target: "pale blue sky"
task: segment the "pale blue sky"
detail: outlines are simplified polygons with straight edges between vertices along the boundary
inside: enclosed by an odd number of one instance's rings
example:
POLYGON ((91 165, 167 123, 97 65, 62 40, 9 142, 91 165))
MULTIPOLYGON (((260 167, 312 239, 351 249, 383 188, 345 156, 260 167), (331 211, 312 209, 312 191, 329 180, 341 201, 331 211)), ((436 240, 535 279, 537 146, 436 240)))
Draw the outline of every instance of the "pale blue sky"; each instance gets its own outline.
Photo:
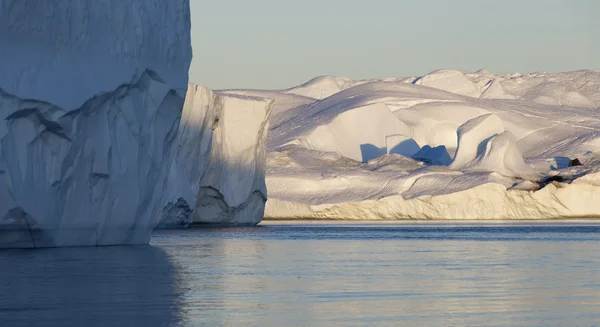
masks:
POLYGON ((190 80, 214 89, 231 88, 284 88, 299 84, 318 75, 332 75, 345 76, 355 79, 420 75, 442 68, 471 71, 486 68, 495 73, 578 70, 583 68, 600 69, 600 1, 590 0, 319 0, 190 0, 192 13, 192 41, 194 57, 190 71, 190 80))

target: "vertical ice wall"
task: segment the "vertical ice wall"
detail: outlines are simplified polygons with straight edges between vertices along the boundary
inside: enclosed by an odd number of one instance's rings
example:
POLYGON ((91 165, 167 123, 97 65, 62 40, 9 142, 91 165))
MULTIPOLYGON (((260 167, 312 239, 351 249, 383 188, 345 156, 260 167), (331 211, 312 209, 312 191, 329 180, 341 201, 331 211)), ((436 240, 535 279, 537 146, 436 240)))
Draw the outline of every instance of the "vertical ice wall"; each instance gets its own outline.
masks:
POLYGON ((199 223, 240 225, 257 225, 263 217, 267 194, 265 179, 266 163, 266 140, 273 101, 259 98, 226 94, 220 95, 221 107, 218 118, 213 125, 212 148, 210 159, 207 169, 201 180, 193 217, 194 222, 199 223))
POLYGON ((66 0, 60 1, 2 0, 0 7, 0 247, 41 247, 81 245, 136 244, 146 243, 164 204, 160 201, 166 185, 166 180, 186 90, 191 57, 189 4, 187 0, 155 0, 133 1, 107 0, 66 0))
POLYGON ((254 225, 260 222, 263 216, 267 193, 265 181, 266 159, 266 138, 273 101, 254 97, 226 94, 216 95, 206 87, 190 84, 188 90, 178 134, 170 172, 164 208, 159 228, 184 228, 192 222, 199 223, 234 225, 254 225))
POLYGON ((194 209, 200 181, 207 168, 212 148, 213 126, 218 123, 219 113, 222 107, 220 98, 207 88, 189 83, 188 88, 173 155, 165 196, 163 211, 157 228, 186 228, 192 221, 192 213, 194 209))

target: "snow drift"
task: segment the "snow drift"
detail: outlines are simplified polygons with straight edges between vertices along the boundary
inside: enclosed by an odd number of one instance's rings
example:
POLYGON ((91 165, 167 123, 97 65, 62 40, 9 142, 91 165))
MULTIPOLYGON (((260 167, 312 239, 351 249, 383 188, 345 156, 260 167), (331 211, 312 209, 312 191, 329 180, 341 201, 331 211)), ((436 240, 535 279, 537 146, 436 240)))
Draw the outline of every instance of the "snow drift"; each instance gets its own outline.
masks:
POLYGON ((0 50, 0 218, 0 247, 44 247, 86 245, 147 244, 163 206, 161 202, 186 90, 189 64, 191 60, 189 2, 184 0, 164 1, 150 0, 141 2, 115 1, 107 5, 103 2, 72 0, 53 2, 22 0, 8 0, 0 3, 0 30, 4 31, 0 50))
POLYGON ((316 99, 322 99, 330 96, 354 84, 352 80, 344 77, 328 76, 319 76, 301 85, 283 91, 286 93, 299 95, 316 99))
POLYGON ((430 73, 415 81, 414 84, 426 86, 439 89, 453 93, 473 97, 479 97, 481 93, 480 89, 461 72, 453 70, 439 70, 430 73))
POLYGON ((336 116, 332 121, 317 127, 310 133, 300 138, 299 143, 307 148, 325 151, 330 151, 337 152, 346 157, 364 162, 377 157, 387 152, 386 141, 386 136, 396 135, 407 130, 402 122, 395 118, 388 108, 380 104, 375 104, 351 109, 336 116), (381 119, 372 120, 373 115, 381 119))

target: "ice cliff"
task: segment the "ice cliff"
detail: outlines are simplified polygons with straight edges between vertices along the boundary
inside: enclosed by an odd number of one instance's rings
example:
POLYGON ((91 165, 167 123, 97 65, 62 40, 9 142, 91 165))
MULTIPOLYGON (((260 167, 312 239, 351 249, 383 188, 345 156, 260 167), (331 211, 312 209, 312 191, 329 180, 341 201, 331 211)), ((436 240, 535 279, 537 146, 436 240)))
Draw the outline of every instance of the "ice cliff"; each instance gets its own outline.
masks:
POLYGON ((51 1, 5 0, 0 3, 0 218, 0 247, 43 247, 85 245, 146 244, 164 206, 162 201, 187 85, 188 68, 191 60, 189 3, 185 0, 109 1, 79 0, 51 1))
POLYGON ((159 227, 164 228, 186 227, 189 223, 197 223, 231 225, 255 225, 262 219, 267 195, 265 182, 266 140, 273 100, 233 94, 216 94, 204 87, 190 84, 185 102, 169 177, 166 203, 159 227))

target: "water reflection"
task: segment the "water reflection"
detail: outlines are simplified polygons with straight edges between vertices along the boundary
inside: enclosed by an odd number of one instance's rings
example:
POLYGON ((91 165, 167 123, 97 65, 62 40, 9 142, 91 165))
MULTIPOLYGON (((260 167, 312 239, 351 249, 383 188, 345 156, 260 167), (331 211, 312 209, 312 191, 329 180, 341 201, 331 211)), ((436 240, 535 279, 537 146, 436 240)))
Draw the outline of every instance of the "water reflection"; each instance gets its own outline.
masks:
POLYGON ((535 226, 485 229, 479 225, 475 227, 422 226, 338 227, 326 226, 272 226, 260 228, 210 229, 159 232, 153 237, 152 246, 100 248, 0 251, 0 326, 372 326, 430 326, 471 325, 484 326, 593 325, 600 320, 600 251, 596 251, 600 240, 600 225, 569 227, 535 226))
POLYGON ((160 245, 171 258, 176 271, 175 276, 176 286, 183 296, 182 305, 182 325, 187 326, 247 326, 256 320, 260 314, 269 311, 272 298, 262 298, 268 290, 268 274, 269 267, 275 260, 265 257, 265 245, 263 241, 243 242, 237 242, 231 239, 207 238, 198 237, 193 239, 193 243, 188 245, 182 244, 177 240, 172 244, 164 244, 160 245), (229 321, 226 317, 231 317, 234 312, 235 320, 229 321))
POLYGON ((68 248, 34 250, 12 250, 0 251, 0 326, 155 326, 175 326, 179 324, 181 315, 179 311, 181 299, 174 285, 174 269, 168 257, 162 249, 149 246, 131 247, 68 248))
POLYGON ((207 325, 224 326, 432 326, 465 325, 489 326, 508 325, 530 326, 545 325, 589 325, 600 320, 600 284, 596 280, 600 268, 600 252, 596 251, 599 239, 598 226, 583 227, 558 233, 556 226, 549 228, 543 226, 505 229, 463 228, 456 230, 438 226, 434 228, 363 227, 341 228, 293 226, 289 227, 273 226, 255 230, 233 230, 187 231, 181 235, 164 233, 155 237, 155 244, 162 247, 172 257, 186 289, 183 320, 189 326, 207 325), (183 249, 175 243, 186 237, 190 244, 183 249))

